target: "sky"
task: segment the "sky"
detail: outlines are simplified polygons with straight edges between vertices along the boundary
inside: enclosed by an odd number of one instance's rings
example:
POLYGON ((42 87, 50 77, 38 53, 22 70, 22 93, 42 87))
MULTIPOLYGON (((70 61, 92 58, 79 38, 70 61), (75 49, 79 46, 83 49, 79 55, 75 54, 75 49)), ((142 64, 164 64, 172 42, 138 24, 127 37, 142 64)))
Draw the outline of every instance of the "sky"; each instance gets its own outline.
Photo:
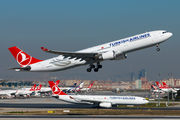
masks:
POLYGON ((179 0, 120 0, 62 0, 18 0, 14 1, 8 0, 0 0, 0 66, 0 78, 7 79, 48 79, 52 77, 56 77, 59 79, 76 79, 87 80, 91 79, 96 80, 130 80, 129 73, 134 72, 138 79, 138 71, 145 69, 147 73, 147 79, 150 80, 169 79, 168 73, 172 73, 173 77, 180 78, 180 37, 179 33, 180 29, 180 13, 179 15, 180 7, 179 8, 180 2, 179 0), (49 58, 56 57, 56 55, 43 52, 40 48, 42 46, 53 50, 66 51, 75 51, 120 39, 153 30, 166 30, 173 33, 173 36, 168 40, 160 45, 160 50, 158 53, 155 46, 150 48, 145 49, 134 52, 128 54, 127 59, 119 61, 106 61, 102 62, 103 68, 96 73, 94 72, 88 73, 86 70, 88 66, 83 66, 63 71, 39 73, 23 72, 16 72, 12 70, 7 70, 7 68, 14 67, 20 67, 8 50, 9 47, 16 46, 20 48, 25 52, 36 58, 44 60, 49 58))

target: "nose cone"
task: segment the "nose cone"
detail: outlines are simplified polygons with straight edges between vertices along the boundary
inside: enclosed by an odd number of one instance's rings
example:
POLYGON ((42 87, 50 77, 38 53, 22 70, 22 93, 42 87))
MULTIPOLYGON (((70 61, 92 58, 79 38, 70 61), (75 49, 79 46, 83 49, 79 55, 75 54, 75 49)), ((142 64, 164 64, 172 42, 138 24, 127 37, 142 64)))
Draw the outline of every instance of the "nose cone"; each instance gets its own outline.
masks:
POLYGON ((174 34, 170 32, 168 33, 169 37, 169 38, 174 34))
POLYGON ((173 34, 174 33, 168 32, 166 34, 168 40, 173 34))
POLYGON ((148 99, 147 101, 146 99, 145 104, 149 103, 148 99))

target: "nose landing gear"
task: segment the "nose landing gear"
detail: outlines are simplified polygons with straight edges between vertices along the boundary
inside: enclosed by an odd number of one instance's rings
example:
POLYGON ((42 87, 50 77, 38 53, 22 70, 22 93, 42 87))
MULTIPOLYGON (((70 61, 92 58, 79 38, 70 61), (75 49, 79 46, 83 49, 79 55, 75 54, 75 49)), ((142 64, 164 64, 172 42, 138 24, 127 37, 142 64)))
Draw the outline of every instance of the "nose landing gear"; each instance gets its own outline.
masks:
POLYGON ((159 51, 160 51, 159 44, 157 44, 156 47, 157 47, 156 50, 159 51))

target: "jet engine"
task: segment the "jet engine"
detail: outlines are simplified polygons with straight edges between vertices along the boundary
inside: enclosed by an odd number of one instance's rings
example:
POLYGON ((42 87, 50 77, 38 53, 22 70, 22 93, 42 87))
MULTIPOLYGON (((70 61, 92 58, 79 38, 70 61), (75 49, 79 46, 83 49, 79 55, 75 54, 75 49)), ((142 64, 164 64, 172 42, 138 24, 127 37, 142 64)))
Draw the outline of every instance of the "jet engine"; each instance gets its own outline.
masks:
POLYGON ((112 107, 112 104, 110 103, 100 103, 99 106, 102 107, 106 107, 107 108, 112 107))
POLYGON ((99 59, 108 60, 122 60, 127 58, 127 54, 124 54, 120 51, 110 51, 103 53, 99 55, 99 59))

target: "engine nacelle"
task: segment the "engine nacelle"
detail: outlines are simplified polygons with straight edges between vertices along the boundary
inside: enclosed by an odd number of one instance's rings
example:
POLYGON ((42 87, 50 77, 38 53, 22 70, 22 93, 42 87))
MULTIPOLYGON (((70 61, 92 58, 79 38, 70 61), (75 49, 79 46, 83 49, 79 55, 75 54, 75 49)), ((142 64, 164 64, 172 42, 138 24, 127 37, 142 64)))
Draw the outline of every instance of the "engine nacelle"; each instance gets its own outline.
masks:
POLYGON ((112 107, 112 104, 110 103, 100 103, 99 106, 102 107, 106 107, 107 108, 112 107))
POLYGON ((122 60, 127 58, 127 54, 124 54, 120 51, 115 51, 117 52, 113 51, 109 51, 104 53, 103 53, 99 55, 99 59, 108 60, 122 60))
POLYGON ((115 58, 115 52, 113 51, 108 51, 110 52, 103 53, 101 54, 100 59, 106 60, 110 60, 115 58))

